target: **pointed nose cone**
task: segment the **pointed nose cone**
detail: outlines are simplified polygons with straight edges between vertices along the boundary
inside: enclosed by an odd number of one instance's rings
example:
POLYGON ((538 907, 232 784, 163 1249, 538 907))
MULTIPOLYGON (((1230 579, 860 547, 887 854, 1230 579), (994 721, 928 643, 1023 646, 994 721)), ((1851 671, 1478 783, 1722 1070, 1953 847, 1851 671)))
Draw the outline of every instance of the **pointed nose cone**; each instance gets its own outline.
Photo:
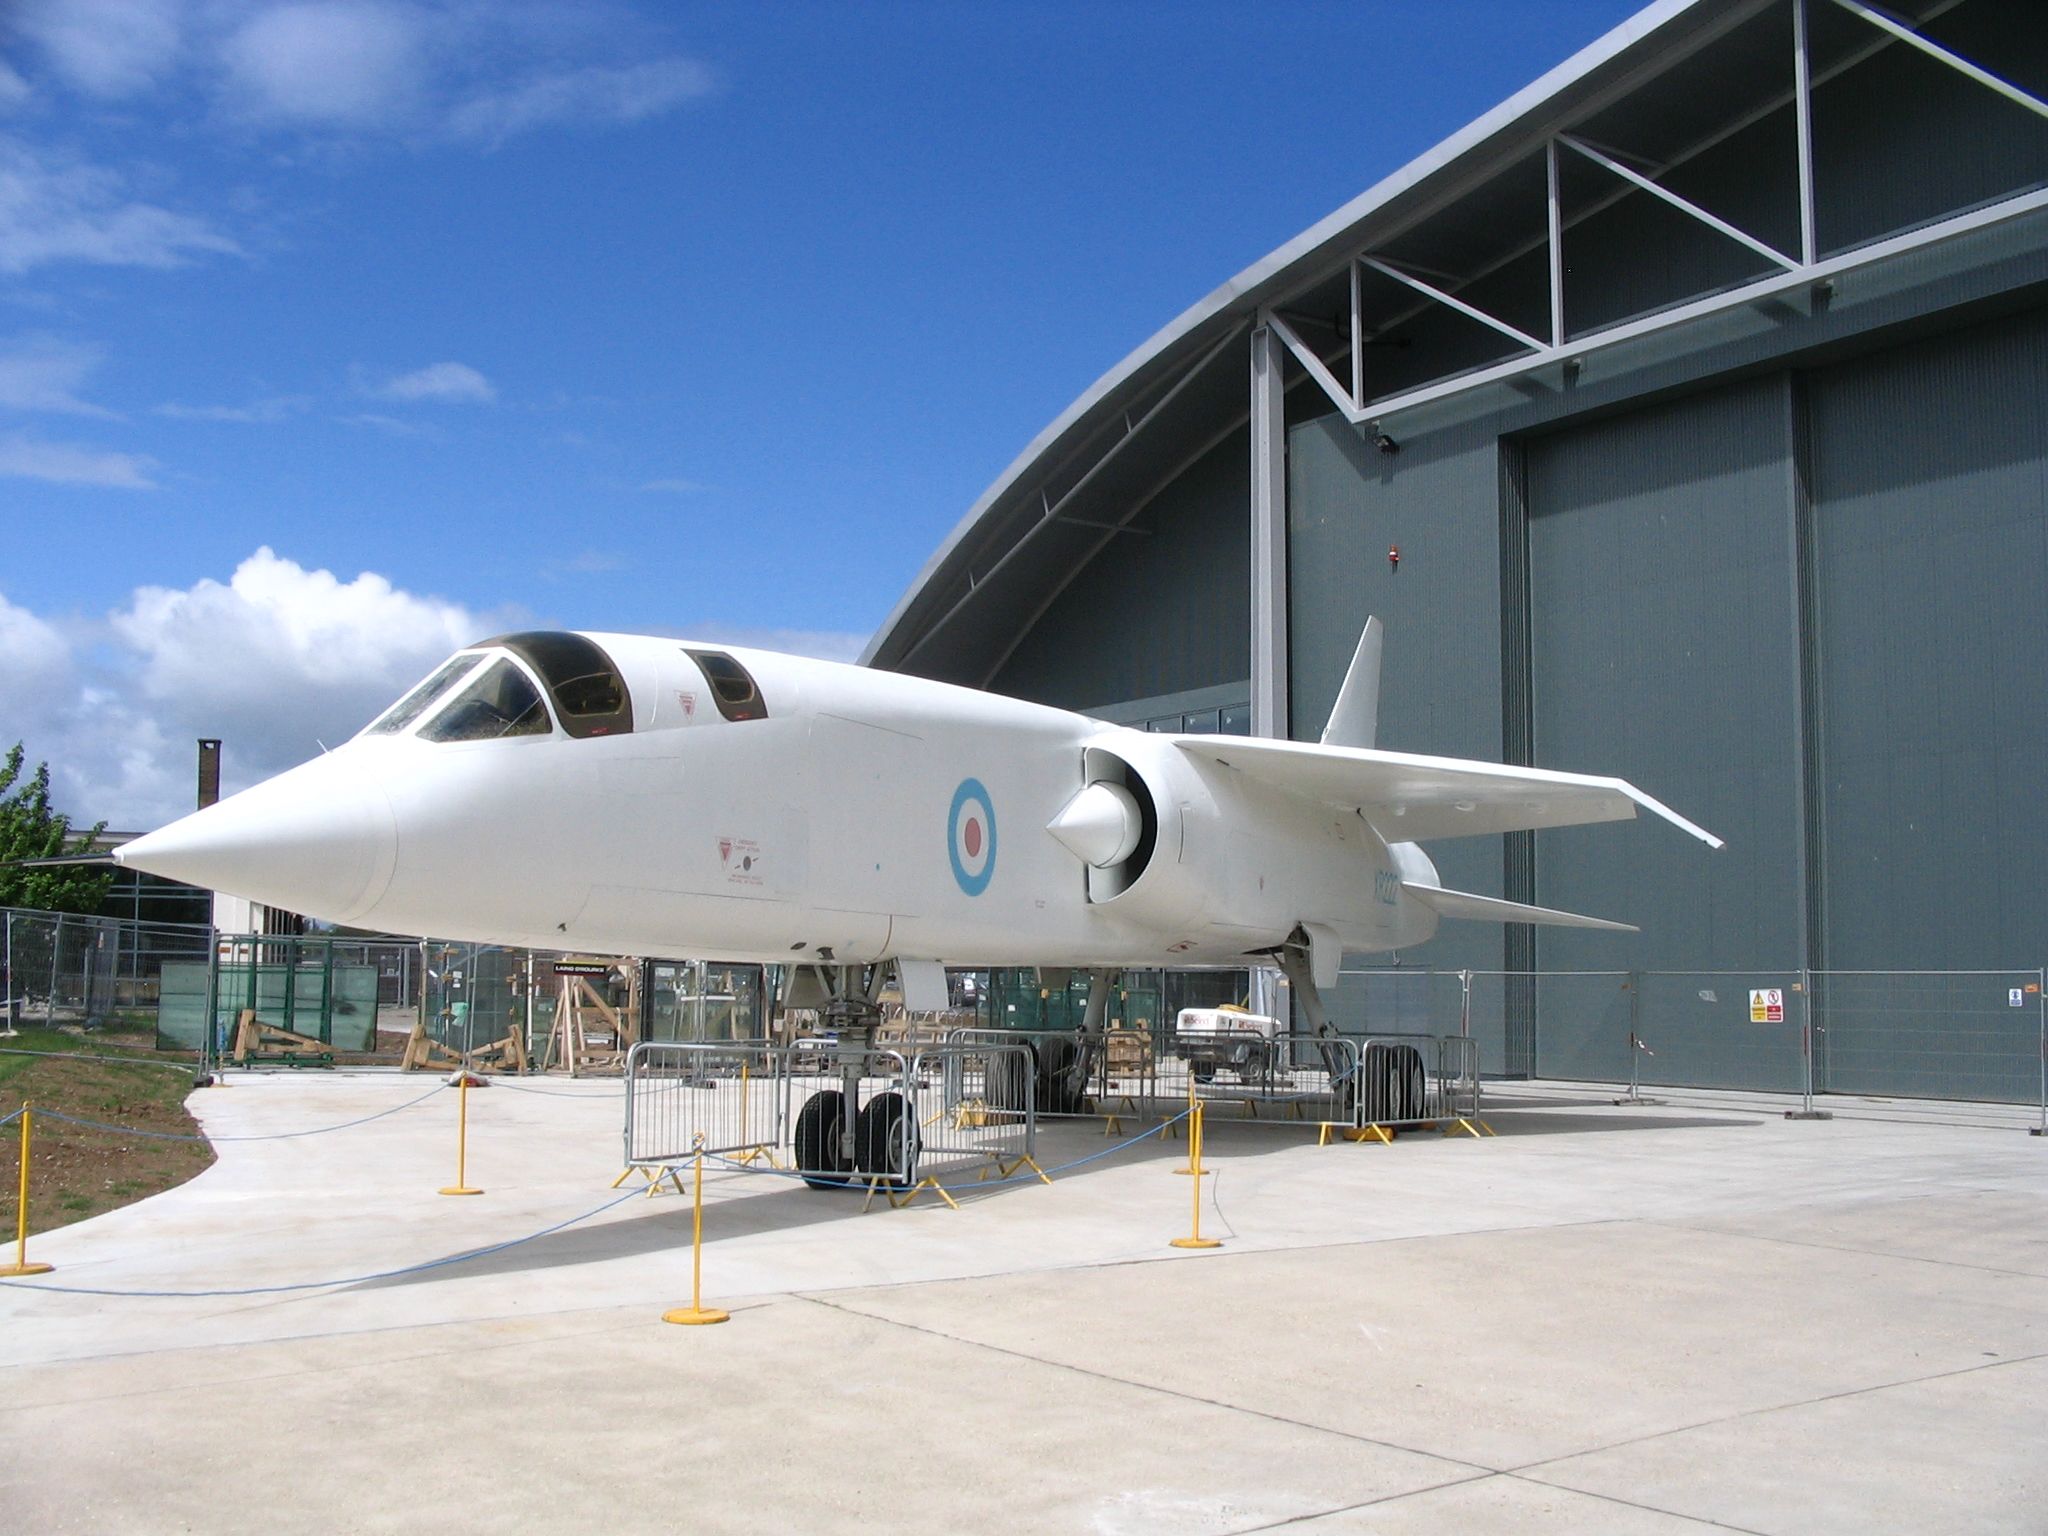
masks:
POLYGON ((373 908, 389 885, 397 851, 391 806, 377 783, 344 747, 126 844, 114 855, 121 865, 329 921, 351 923, 373 908))

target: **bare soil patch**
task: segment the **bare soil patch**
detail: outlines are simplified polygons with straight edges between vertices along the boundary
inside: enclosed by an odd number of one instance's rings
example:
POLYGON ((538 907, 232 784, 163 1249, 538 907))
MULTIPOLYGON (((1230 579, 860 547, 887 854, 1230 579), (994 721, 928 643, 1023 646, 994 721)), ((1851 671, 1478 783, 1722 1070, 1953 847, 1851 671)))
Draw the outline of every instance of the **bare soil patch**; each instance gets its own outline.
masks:
MULTIPOLYGON (((146 1032, 135 1037, 25 1028, 18 1036, 0 1041, 0 1118, 29 1102, 35 1106, 30 1162, 29 1231, 45 1231, 123 1206, 184 1182, 215 1161, 210 1143, 158 1138, 201 1134, 183 1102, 192 1088, 191 1069, 157 1055, 146 1032), (155 1134, 143 1136, 74 1125, 46 1116, 45 1110, 155 1134)), ((16 1229, 20 1131, 18 1122, 0 1129, 0 1238, 11 1239, 16 1229)))

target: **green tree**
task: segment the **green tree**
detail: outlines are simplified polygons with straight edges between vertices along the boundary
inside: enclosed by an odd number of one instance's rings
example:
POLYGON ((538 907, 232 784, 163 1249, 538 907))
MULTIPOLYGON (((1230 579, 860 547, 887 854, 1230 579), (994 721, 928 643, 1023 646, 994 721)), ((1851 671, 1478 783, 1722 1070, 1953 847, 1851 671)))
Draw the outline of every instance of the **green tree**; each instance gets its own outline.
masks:
POLYGON ((18 742, 7 754, 0 771, 0 906, 89 914, 97 912, 114 877, 111 868, 82 865, 21 868, 16 861, 52 858, 84 850, 106 828, 103 821, 81 836, 74 837, 68 817, 52 811, 49 801, 50 775, 47 763, 38 763, 33 774, 23 781, 24 746, 18 742))

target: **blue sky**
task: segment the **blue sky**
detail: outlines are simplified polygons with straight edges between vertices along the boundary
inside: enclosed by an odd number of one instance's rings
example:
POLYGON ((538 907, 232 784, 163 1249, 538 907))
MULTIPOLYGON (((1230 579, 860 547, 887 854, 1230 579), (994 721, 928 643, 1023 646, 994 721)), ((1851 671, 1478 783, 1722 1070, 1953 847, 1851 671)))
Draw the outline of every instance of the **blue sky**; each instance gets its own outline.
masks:
POLYGON ((1348 4, 525 4, 515 0, 9 0, 0 13, 0 733, 53 763, 67 810, 143 828, 187 803, 193 735, 227 736, 230 786, 276 771, 352 730, 445 652, 503 622, 696 633, 850 656, 979 492, 1086 385, 1201 295, 1632 14, 1631 0, 1364 0, 1348 4))

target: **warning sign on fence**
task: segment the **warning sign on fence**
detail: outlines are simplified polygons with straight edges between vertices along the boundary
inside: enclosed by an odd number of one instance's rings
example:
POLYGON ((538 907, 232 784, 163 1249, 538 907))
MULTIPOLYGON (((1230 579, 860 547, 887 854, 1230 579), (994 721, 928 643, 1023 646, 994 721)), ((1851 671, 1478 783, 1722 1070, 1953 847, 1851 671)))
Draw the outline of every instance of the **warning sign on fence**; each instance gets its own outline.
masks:
POLYGON ((1749 995, 1751 1021, 1755 1023, 1784 1023, 1784 991, 1780 988, 1763 989, 1751 989, 1749 995))

